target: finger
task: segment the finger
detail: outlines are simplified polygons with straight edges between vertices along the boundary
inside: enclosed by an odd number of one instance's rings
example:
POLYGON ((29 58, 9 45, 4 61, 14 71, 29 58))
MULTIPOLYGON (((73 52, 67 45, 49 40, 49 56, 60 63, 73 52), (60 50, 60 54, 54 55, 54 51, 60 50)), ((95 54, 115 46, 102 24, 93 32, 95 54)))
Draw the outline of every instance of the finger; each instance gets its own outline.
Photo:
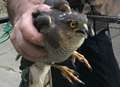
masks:
POLYGON ((32 22, 32 18, 31 14, 27 13, 29 14, 25 14, 22 18, 26 18, 21 20, 22 22, 20 27, 21 29, 22 35, 23 33, 23 38, 30 42, 31 42, 38 45, 42 45, 43 43, 42 44, 43 40, 43 34, 39 33, 35 27, 34 26, 32 22))
MULTIPOLYGON (((16 26, 15 26, 13 31, 10 36, 10 39, 17 52, 20 53, 21 51, 21 50, 17 42, 18 37, 20 37, 20 30, 19 32, 16 28, 18 27, 16 26), (17 31, 17 36, 16 34, 17 31)), ((20 40, 19 41, 20 43, 20 40)))
POLYGON ((24 39, 28 40, 28 41, 38 45, 42 45, 43 43, 42 44, 43 39, 43 35, 37 31, 38 30, 34 27, 33 23, 32 19, 33 21, 32 17, 32 13, 38 10, 48 12, 50 11, 50 6, 49 6, 45 4, 39 4, 41 5, 37 5, 34 9, 30 10, 23 15, 21 20, 22 22, 23 23, 19 25, 21 25, 21 30, 23 34, 24 39))
POLYGON ((13 32, 13 33, 15 37, 16 38, 12 39, 12 42, 14 46, 15 47, 17 52, 27 59, 32 61, 36 61, 42 59, 44 55, 45 57, 46 55, 47 51, 46 53, 45 49, 43 49, 43 48, 38 46, 34 46, 34 45, 25 40, 24 39, 21 32, 20 33, 20 29, 15 29, 19 27, 16 27, 13 32))
POLYGON ((23 37, 22 39, 22 44, 20 44, 20 47, 22 51, 22 54, 25 55, 23 56, 27 58, 35 61, 45 58, 46 54, 47 56, 47 51, 42 47, 35 45, 32 44, 25 40, 24 39, 23 37))
POLYGON ((48 12, 52 11, 51 6, 50 6, 46 4, 41 4, 34 6, 34 8, 30 8, 27 12, 28 13, 33 13, 39 11, 44 12, 48 12))
POLYGON ((46 12, 50 12, 52 10, 51 7, 51 6, 45 4, 41 4, 38 6, 38 10, 46 12))

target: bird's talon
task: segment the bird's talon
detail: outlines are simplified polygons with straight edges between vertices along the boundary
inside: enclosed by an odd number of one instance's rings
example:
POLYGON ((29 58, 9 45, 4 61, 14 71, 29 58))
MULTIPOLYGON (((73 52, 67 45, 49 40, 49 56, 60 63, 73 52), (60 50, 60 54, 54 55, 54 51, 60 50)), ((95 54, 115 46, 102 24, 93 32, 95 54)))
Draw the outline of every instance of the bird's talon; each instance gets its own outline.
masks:
POLYGON ((76 59, 77 57, 78 60, 86 65, 91 72, 92 68, 91 66, 85 57, 81 54, 76 51, 74 51, 72 55, 73 56, 71 57, 76 59))
POLYGON ((73 70, 67 67, 68 66, 55 65, 51 65, 54 67, 60 70, 63 76, 65 76, 65 78, 67 78, 70 83, 73 83, 73 80, 83 84, 86 84, 78 78, 79 76, 79 74, 73 70))

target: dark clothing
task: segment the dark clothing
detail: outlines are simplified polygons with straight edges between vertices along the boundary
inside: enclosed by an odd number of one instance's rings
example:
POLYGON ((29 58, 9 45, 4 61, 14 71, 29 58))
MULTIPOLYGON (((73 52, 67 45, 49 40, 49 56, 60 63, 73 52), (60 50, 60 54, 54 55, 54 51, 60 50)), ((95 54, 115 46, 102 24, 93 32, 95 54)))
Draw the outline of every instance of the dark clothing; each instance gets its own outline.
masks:
POLYGON ((64 64, 70 67, 75 69, 79 74, 80 75, 80 79, 84 82, 85 82, 85 85, 79 84, 80 83, 70 84, 62 75, 61 76, 59 72, 54 69, 52 70, 53 80, 53 87, 120 87, 120 70, 117 63, 113 53, 112 46, 112 45, 108 37, 105 33, 104 31, 94 37, 87 39, 83 45, 79 50, 88 60, 92 66, 93 70, 92 72, 89 72, 83 64, 77 61, 75 65, 77 66, 75 68, 74 66, 70 60, 65 61, 64 64))
MULTIPOLYGON (((81 48, 78 49, 78 51, 84 55, 90 63, 93 69, 92 73, 91 71, 90 73, 83 64, 78 61, 74 64, 69 59, 63 63, 65 65, 69 67, 74 69, 75 70, 79 73, 80 77, 81 80, 87 84, 84 85, 74 82, 74 84, 70 84, 60 73, 60 72, 55 69, 52 69, 53 81, 53 87, 120 87, 120 68, 119 68, 114 55, 113 51, 110 37, 109 32, 109 28, 108 23, 105 23, 98 20, 90 20, 90 24, 89 29, 92 27, 95 32, 96 35, 92 37, 91 38, 91 34, 88 38, 84 43, 81 48)), ((72 8, 77 9, 81 12, 82 9, 78 9, 79 8, 83 6, 83 3, 82 5, 78 4, 81 2, 79 1, 85 1, 83 0, 67 0, 69 1, 72 8)), ((96 12, 96 11, 93 6, 90 13, 87 14, 92 15, 100 15, 100 13, 96 12)), ((92 31, 88 32, 91 33, 91 32, 92 31)))
MULTIPOLYGON (((80 77, 80 78, 84 83, 85 81, 85 85, 75 82, 74 83, 74 84, 69 83, 67 79, 66 79, 61 75, 59 71, 53 68, 52 68, 53 86, 54 87, 120 87, 120 70, 116 61, 115 57, 113 53, 112 45, 110 39, 110 37, 106 34, 108 31, 109 30, 105 29, 104 30, 100 32, 100 33, 93 37, 88 38, 84 43, 81 48, 78 49, 78 51, 84 55, 90 63, 93 69, 93 71, 92 72, 88 71, 86 67, 83 64, 78 61, 77 60, 75 64, 74 65, 70 59, 66 60, 62 65, 65 65, 75 70, 79 73, 80 77)), ((34 63, 28 61, 23 58, 21 62, 21 67, 19 68, 23 70, 34 63)), ((26 85, 27 81, 25 83, 24 79, 23 79, 20 87, 28 87, 24 85, 26 85)), ((23 73, 24 78, 29 79, 28 78, 28 72, 26 73, 27 72, 23 73)), ((97 27, 99 27, 98 25, 97 27)))
MULTIPOLYGON (((74 83, 74 84, 69 83, 67 79, 66 79, 61 75, 59 71, 53 68, 52 68, 53 86, 54 87, 120 87, 120 70, 117 63, 114 55, 113 52, 111 41, 110 41, 108 36, 104 33, 106 32, 104 30, 97 35, 86 40, 85 42, 79 50, 87 59, 90 63, 93 69, 93 71, 92 72, 88 71, 86 67, 81 63, 78 60, 74 65, 70 59, 69 59, 63 63, 62 64, 74 69, 75 70, 79 73, 80 77, 80 78, 84 83, 85 81, 85 85, 75 82, 74 83)), ((28 66, 33 63, 31 62, 26 61, 28 60, 23 59, 24 63, 28 65, 25 66, 28 66)), ((25 83, 25 81, 24 80, 20 87, 27 87, 25 83)), ((28 74, 27 72, 26 77, 28 74)), ((23 66, 24 68, 26 67, 24 66, 23 66)), ((28 78, 27 76, 26 79, 28 78)), ((24 65, 23 63, 22 65, 24 65)))

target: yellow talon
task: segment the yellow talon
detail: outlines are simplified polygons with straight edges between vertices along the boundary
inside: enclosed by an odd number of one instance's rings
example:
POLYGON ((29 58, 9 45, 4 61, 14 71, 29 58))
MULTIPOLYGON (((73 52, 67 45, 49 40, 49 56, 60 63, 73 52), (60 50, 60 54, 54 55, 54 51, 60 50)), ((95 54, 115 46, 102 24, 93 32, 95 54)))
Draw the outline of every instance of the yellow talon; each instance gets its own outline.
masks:
POLYGON ((77 72, 76 72, 72 69, 68 68, 67 66, 57 65, 53 64, 55 65, 51 65, 54 67, 60 70, 62 74, 65 78, 67 78, 70 83, 73 83, 73 80, 83 84, 86 84, 77 77, 79 77, 77 72))
POLYGON ((87 60, 83 55, 76 51, 74 51, 72 55, 72 57, 74 60, 74 62, 76 58, 81 62, 85 64, 88 68, 90 70, 92 70, 92 68, 88 61, 87 60))

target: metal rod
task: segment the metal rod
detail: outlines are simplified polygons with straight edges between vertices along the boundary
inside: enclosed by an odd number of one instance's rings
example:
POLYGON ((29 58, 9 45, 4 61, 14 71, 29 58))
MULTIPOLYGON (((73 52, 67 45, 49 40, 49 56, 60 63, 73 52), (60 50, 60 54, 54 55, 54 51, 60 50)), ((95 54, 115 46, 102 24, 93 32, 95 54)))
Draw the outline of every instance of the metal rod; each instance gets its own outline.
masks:
POLYGON ((0 24, 5 23, 9 21, 9 19, 6 15, 6 17, 1 17, 0 20, 0 24))
MULTIPOLYGON (((88 18, 93 20, 97 20, 105 22, 113 23, 117 23, 120 24, 120 17, 114 16, 108 16, 94 15, 87 15, 88 18)), ((7 17, 1 17, 0 20, 0 24, 3 23, 10 21, 8 20, 10 19, 6 16, 7 17)))
POLYGON ((120 17, 114 16, 103 16, 99 15, 101 16, 97 15, 87 15, 88 18, 93 20, 97 20, 110 23, 115 23, 120 24, 120 17))

